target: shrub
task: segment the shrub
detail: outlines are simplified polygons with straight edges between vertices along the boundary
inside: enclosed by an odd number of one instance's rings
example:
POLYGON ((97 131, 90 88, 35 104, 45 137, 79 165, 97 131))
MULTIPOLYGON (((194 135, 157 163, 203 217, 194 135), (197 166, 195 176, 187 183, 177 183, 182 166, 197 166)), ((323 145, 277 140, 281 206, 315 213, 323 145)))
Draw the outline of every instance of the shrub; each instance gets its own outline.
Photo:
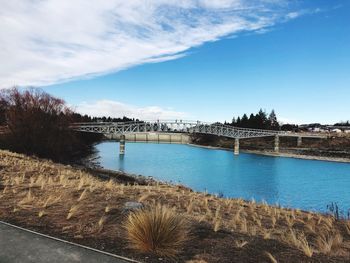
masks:
POLYGON ((189 229, 184 217, 178 214, 174 211, 166 206, 156 205, 157 206, 141 209, 131 213, 130 213, 127 219, 124 223, 124 227, 126 231, 128 241, 131 248, 143 253, 153 253, 160 256, 173 257, 177 255, 188 238, 189 234, 189 229))

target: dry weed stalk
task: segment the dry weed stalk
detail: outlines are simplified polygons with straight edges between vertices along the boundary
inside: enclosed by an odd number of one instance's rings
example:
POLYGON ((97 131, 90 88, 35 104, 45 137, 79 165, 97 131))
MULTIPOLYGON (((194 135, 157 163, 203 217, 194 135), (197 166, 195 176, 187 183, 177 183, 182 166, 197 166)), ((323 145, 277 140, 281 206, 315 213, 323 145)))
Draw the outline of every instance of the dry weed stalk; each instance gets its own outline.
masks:
POLYGON ((60 196, 56 198, 49 196, 43 205, 43 208, 47 208, 55 204, 61 200, 61 196, 60 196))
POLYGON ((99 219, 98 224, 99 228, 103 228, 104 223, 106 222, 107 218, 106 216, 103 216, 99 219))
POLYGON ((40 218, 48 214, 44 211, 42 209, 40 212, 39 210, 38 217, 40 218))
POLYGON ((285 216, 285 220, 287 224, 288 227, 291 228, 292 228, 295 222, 294 221, 293 217, 289 215, 286 214, 285 216))
POLYGON ((87 189, 83 189, 85 190, 83 191, 78 199, 78 202, 82 200, 86 197, 87 193, 87 189))
POLYGON ((68 214, 66 219, 68 220, 72 218, 77 212, 79 208, 79 206, 77 205, 75 205, 71 207, 68 214))
POLYGON ((219 231, 222 224, 221 218, 216 218, 215 216, 214 223, 214 232, 218 232, 219 231))
POLYGON ((271 239, 271 232, 270 232, 266 229, 265 229, 263 234, 263 238, 266 239, 264 240, 271 239))
POLYGON ((240 222, 240 231, 243 233, 247 233, 248 231, 248 227, 246 218, 244 216, 240 222))
POLYGON ((344 226, 346 231, 349 236, 350 236, 350 221, 348 220, 344 222, 344 226))
POLYGON ((248 242, 243 240, 239 241, 240 240, 235 240, 234 243, 235 243, 235 247, 238 248, 243 248, 246 244, 247 246, 248 242))
POLYGON ((30 203, 34 201, 34 197, 31 191, 32 190, 28 190, 28 191, 27 195, 18 203, 22 205, 22 204, 26 204, 30 203))
POLYGON ((270 259, 271 263, 278 263, 278 262, 272 254, 266 251, 265 252, 266 256, 270 259))

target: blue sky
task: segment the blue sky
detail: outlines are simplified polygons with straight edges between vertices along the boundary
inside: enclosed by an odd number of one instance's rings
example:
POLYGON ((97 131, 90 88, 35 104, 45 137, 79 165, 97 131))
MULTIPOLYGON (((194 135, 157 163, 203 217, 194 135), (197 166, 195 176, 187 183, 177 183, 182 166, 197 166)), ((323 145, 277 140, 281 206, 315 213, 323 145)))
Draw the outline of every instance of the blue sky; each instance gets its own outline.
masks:
MULTIPOLYGON (((233 116, 256 112, 261 108, 268 110, 275 109, 281 121, 301 123, 313 122, 330 123, 350 119, 350 2, 337 0, 331 1, 283 1, 281 5, 266 6, 270 9, 266 14, 261 7, 267 1, 256 1, 260 6, 249 9, 248 13, 240 14, 236 6, 230 6, 224 1, 217 1, 221 8, 225 8, 224 12, 205 5, 201 6, 199 16, 215 16, 215 22, 199 24, 200 19, 196 17, 196 24, 201 30, 197 39, 186 35, 186 31, 179 31, 179 36, 187 36, 179 41, 157 33, 154 46, 165 38, 173 44, 164 46, 164 53, 153 53, 148 57, 138 57, 133 61, 127 61, 123 65, 115 56, 119 54, 110 49, 97 68, 83 68, 84 63, 89 63, 82 55, 73 53, 59 59, 59 63, 68 63, 70 58, 76 56, 74 69, 81 67, 81 71, 70 75, 63 71, 59 74, 53 75, 47 71, 47 77, 40 79, 40 72, 28 71, 28 78, 23 80, 63 99, 79 112, 97 115, 112 115, 116 117, 127 114, 142 118, 173 118, 210 121, 231 120, 233 116), (237 16, 250 22, 257 13, 260 20, 253 25, 245 23, 232 24, 231 18, 237 16), (220 23, 224 26, 218 30, 216 23, 220 23), (235 25, 227 30, 228 26, 235 25)), ((135 44, 127 42, 122 48, 131 57, 140 50, 134 48, 135 44)), ((57 57, 52 55, 53 47, 45 51, 51 59, 57 57)), ((72 51, 65 46, 58 51, 68 53, 72 51)), ((23 86, 22 82, 13 77, 12 82, 23 86)), ((180 28, 192 22, 186 18, 180 28)), ((144 40, 139 37, 140 28, 138 28, 138 40, 144 40)), ((53 65, 48 64, 45 69, 53 65)), ((30 60, 23 64, 29 64, 30 60)))

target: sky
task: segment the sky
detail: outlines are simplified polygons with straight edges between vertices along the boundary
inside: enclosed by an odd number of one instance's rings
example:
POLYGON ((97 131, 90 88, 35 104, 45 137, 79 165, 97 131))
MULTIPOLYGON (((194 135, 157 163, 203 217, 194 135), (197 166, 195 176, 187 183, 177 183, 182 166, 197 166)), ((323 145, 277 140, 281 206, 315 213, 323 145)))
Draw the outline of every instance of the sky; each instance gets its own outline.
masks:
POLYGON ((135 0, 131 1, 117 0, 86 1, 52 0, 1 0, 0 22, 0 88, 4 89, 16 86, 23 87, 34 86, 63 99, 78 112, 95 116, 130 117, 145 119, 173 119, 215 121, 228 121, 245 113, 257 112, 261 108, 269 112, 274 109, 279 120, 284 123, 331 123, 350 120, 350 0, 248 0, 135 0))

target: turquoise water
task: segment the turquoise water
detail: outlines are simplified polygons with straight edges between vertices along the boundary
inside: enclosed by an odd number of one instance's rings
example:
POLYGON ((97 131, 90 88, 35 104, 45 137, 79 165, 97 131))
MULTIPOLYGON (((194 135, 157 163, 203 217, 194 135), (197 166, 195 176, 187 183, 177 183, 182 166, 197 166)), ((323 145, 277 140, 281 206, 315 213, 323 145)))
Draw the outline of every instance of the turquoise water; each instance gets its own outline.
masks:
POLYGON ((279 204, 285 207, 290 207, 308 210, 325 211, 328 203, 335 202, 344 210, 350 208, 350 164, 279 157, 273 157, 242 153, 238 156, 234 156, 232 151, 209 149, 186 145, 172 144, 126 143, 126 153, 124 157, 119 157, 119 142, 103 142, 96 146, 98 153, 100 165, 105 168, 153 177, 165 181, 183 184, 199 191, 207 191, 211 193, 222 194, 226 197, 233 197, 247 199, 253 198, 257 201, 265 200, 270 204, 279 204))

